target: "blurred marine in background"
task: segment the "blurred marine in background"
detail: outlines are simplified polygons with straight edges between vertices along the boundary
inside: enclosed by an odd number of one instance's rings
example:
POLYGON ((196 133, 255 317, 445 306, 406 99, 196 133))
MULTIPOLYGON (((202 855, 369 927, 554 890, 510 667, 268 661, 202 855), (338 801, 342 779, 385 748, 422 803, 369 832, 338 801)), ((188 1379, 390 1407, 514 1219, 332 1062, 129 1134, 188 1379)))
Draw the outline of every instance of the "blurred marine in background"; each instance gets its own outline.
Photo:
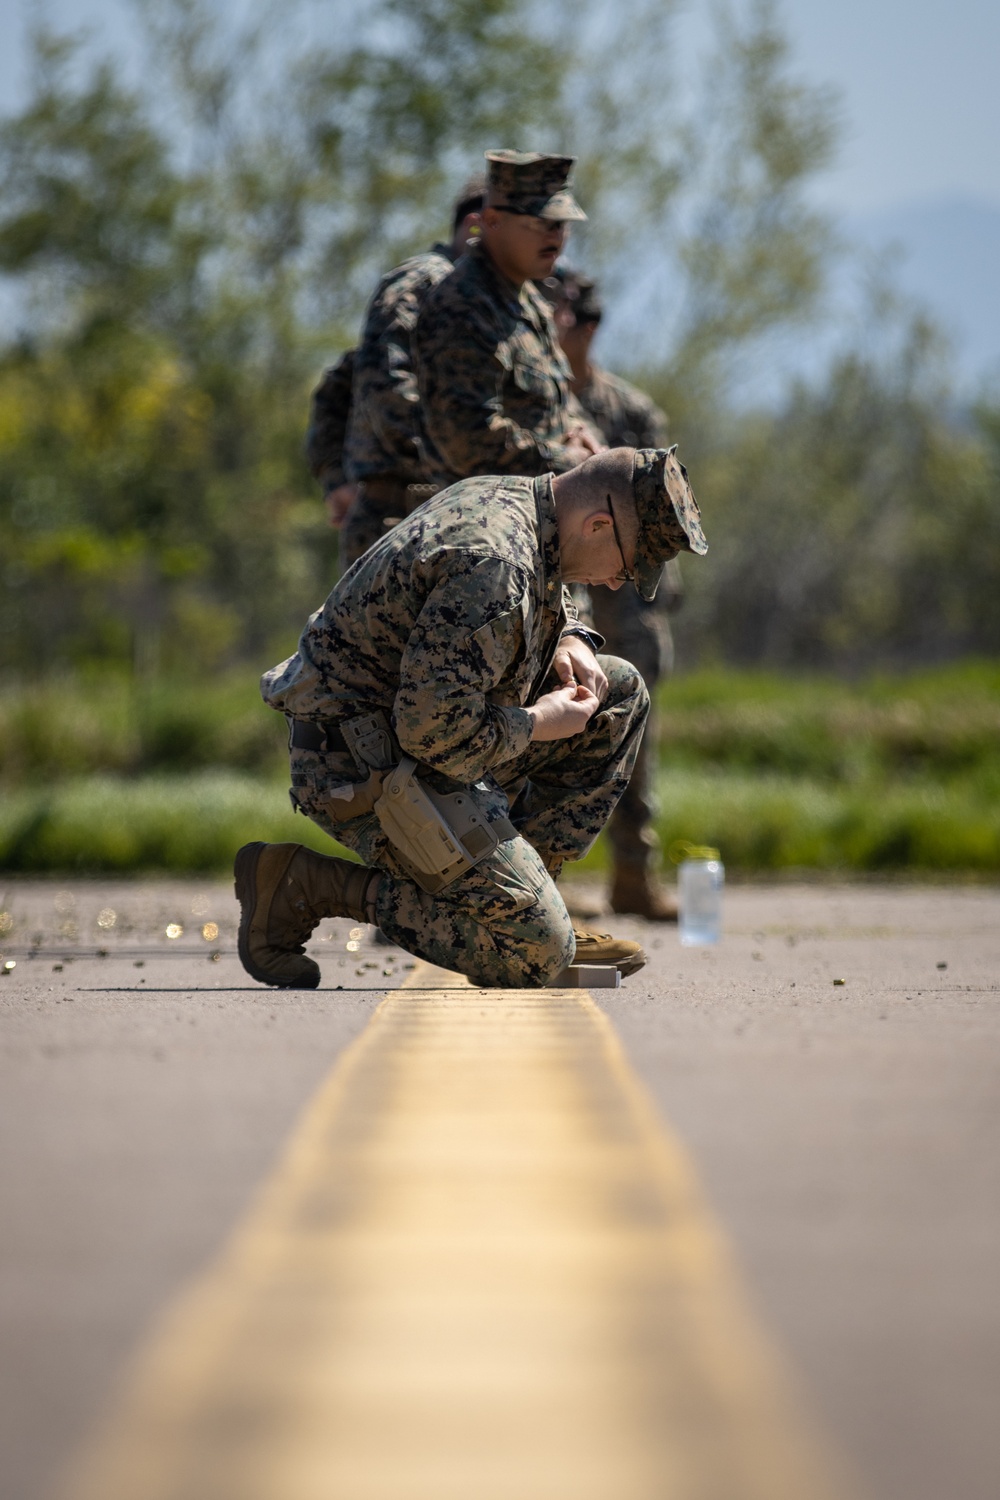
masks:
MULTIPOLYGON (((608 833, 612 848, 613 868, 610 901, 613 912, 637 914, 650 920, 673 921, 677 916, 676 900, 661 887, 657 874, 659 852, 655 826, 656 803, 655 790, 657 735, 655 688, 673 669, 673 645, 668 618, 681 604, 682 587, 677 559, 666 563, 655 600, 647 602, 634 590, 591 589, 592 620, 610 652, 635 664, 650 691, 651 712, 630 783, 609 822, 608 833)), ((590 352, 603 312, 595 281, 567 268, 559 268, 539 286, 552 305, 560 342, 572 370, 571 389, 609 447, 665 448, 667 443, 666 417, 653 401, 635 386, 591 362, 590 352)))
POLYGON ((313 397, 305 451, 312 471, 322 485, 331 525, 341 528, 341 564, 348 568, 389 528, 436 492, 427 464, 419 414, 419 402, 410 341, 420 308, 429 290, 450 273, 466 247, 482 206, 485 182, 481 176, 469 180, 454 205, 451 243, 436 243, 430 250, 410 258, 383 276, 369 304, 359 345, 326 371, 313 397))
POLYGON ((445 484, 474 475, 536 475, 567 472, 601 449, 570 389, 570 371, 559 346, 549 308, 533 283, 551 275, 566 243, 568 224, 587 218, 570 192, 569 175, 575 158, 502 150, 487 153, 487 190, 479 229, 469 250, 450 275, 437 283, 426 297, 417 322, 414 347, 423 420, 436 480, 445 484))

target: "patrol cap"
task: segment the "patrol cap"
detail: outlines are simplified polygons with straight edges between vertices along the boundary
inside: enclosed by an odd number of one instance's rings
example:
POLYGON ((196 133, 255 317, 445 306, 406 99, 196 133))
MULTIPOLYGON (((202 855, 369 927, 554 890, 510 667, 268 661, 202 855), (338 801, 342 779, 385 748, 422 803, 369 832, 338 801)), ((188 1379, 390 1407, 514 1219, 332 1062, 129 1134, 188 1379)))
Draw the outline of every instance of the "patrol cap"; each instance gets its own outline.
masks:
POLYGON ((708 551, 708 545, 701 528, 699 508, 689 484, 686 470, 676 457, 676 445, 668 449, 639 449, 635 452, 632 478, 633 492, 639 526, 634 573, 637 591, 643 599, 650 601, 654 598, 664 564, 683 550, 702 555, 708 551))
POLYGON ((575 201, 569 188, 569 176, 576 158, 508 150, 486 152, 487 170, 487 204, 492 207, 508 209, 518 213, 560 222, 586 220, 587 216, 575 201))

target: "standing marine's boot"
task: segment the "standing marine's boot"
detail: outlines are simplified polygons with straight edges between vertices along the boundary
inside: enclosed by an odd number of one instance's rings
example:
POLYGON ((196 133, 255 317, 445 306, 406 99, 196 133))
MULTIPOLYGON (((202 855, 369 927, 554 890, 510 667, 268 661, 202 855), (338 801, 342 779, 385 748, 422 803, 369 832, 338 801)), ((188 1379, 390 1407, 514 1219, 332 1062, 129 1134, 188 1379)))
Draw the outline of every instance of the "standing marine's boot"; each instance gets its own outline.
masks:
POLYGON ((378 876, 371 868, 336 857, 324 856, 294 843, 270 844, 255 842, 242 847, 235 857, 235 892, 242 908, 237 950, 245 970, 260 982, 285 988, 316 988, 320 980, 319 966, 305 954, 304 943, 324 916, 349 916, 360 922, 369 922, 366 899, 370 882, 378 876))
POLYGON ((676 922, 678 918, 678 905, 675 897, 661 886, 650 870, 639 866, 616 866, 613 873, 610 895, 610 906, 613 913, 637 915, 651 921, 664 922, 676 922))

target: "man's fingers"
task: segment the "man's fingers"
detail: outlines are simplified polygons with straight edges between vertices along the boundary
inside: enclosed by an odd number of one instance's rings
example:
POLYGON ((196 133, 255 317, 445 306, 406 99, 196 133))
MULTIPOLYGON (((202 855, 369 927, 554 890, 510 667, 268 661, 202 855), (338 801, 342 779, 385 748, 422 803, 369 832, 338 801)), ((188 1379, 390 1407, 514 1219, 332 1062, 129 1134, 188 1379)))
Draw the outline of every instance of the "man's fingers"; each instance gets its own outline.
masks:
POLYGON ((608 690, 608 679, 596 662, 593 667, 577 667, 577 680, 602 702, 608 690))

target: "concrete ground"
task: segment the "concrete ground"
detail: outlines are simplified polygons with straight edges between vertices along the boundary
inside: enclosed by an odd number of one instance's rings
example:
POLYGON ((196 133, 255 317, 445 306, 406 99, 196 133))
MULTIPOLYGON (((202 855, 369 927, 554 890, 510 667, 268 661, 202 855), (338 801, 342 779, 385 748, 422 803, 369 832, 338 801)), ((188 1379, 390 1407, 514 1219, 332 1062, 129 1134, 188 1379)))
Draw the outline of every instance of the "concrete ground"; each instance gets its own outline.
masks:
MULTIPOLYGON (((771 1332, 789 1356, 815 1409, 876 1500, 993 1500, 1000 1491, 1000 1189, 997 1148, 1000 1118, 1000 901, 996 890, 754 885, 728 891, 726 937, 716 950, 681 949, 674 930, 615 921, 648 943, 651 963, 618 991, 595 991, 664 1116, 684 1138, 771 1332)), ((163 1302, 222 1242, 335 1058, 407 972, 408 956, 373 943, 371 930, 325 922, 312 949, 325 969, 319 992, 269 992, 247 980, 234 955, 235 912, 230 887, 161 882, 153 884, 13 884, 0 893, 0 1004, 0 1489, 6 1500, 40 1500, 51 1477, 99 1413, 117 1372, 163 1302)))

